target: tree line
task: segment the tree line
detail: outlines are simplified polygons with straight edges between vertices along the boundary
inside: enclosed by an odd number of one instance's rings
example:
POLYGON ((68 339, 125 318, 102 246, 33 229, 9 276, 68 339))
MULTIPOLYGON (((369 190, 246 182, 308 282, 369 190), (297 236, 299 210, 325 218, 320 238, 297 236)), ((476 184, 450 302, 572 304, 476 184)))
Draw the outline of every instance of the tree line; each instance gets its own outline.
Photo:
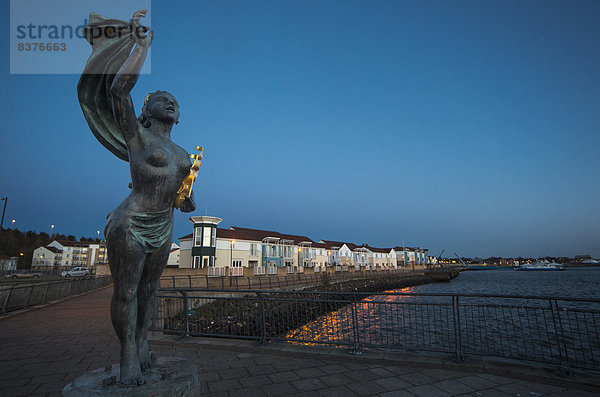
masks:
POLYGON ((17 229, 0 229, 0 256, 18 257, 17 269, 30 269, 32 263, 33 251, 41 246, 45 246, 55 240, 79 241, 90 242, 101 242, 99 238, 82 237, 78 240, 75 235, 54 234, 50 234, 43 232, 27 231, 23 232, 17 229))

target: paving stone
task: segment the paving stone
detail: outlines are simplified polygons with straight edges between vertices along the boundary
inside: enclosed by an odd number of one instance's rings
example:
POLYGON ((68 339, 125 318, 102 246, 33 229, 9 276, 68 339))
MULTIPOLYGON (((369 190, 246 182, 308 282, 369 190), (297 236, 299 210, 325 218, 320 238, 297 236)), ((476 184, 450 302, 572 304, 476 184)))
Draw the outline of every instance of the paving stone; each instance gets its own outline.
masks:
POLYGON ((411 393, 406 390, 399 390, 395 391, 387 392, 379 394, 380 397, 415 397, 415 395, 411 393))
POLYGON ((237 379, 245 377, 249 376, 248 375, 248 371, 244 368, 234 368, 230 369, 226 369, 219 371, 219 376, 220 374, 221 379, 225 380, 230 379, 237 379))
POLYGON ((288 382, 293 380, 297 380, 301 378, 295 371, 286 371, 282 372, 279 372, 267 375, 268 377, 272 382, 273 383, 277 383, 288 382))
POLYGON ((379 377, 388 377, 393 375, 395 374, 391 372, 384 368, 380 367, 379 368, 375 368, 368 370, 370 371, 379 377))
POLYGON ((288 382, 283 382, 285 383, 281 383, 263 386, 262 388, 265 393, 269 396, 275 397, 280 396, 286 396, 298 392, 298 391, 292 384, 288 382))
POLYGON ((241 384, 236 380, 226 380, 207 382, 208 388, 211 393, 220 392, 237 389, 241 388, 241 384))
POLYGON ((300 369, 293 371, 301 378, 315 378, 326 375, 326 373, 321 369, 317 367, 312 367, 314 368, 306 368, 300 369))
POLYGON ((325 373, 330 374, 334 374, 343 373, 347 371, 347 368, 342 365, 336 363, 334 364, 328 364, 322 367, 320 367, 325 373))
POLYGON ((402 380, 403 379, 410 383, 414 385, 422 385, 430 383, 436 380, 432 378, 432 377, 428 375, 427 371, 423 371, 421 372, 415 372, 408 374, 402 376, 402 380))
POLYGON ((491 381, 485 378, 483 378, 477 375, 469 375, 471 376, 466 376, 454 379, 459 382, 467 385, 477 390, 483 390, 497 386, 497 383, 491 381))
POLYGON ((514 383, 503 385, 497 386, 493 388, 506 393, 513 394, 518 393, 522 395, 526 395, 528 396, 532 393, 541 394, 561 392, 565 389, 549 385, 539 384, 535 384, 528 382, 520 381, 514 383))
POLYGON ((243 378, 238 379, 243 388, 251 388, 258 387, 266 385, 269 385, 273 383, 267 375, 252 375, 254 376, 250 376, 243 378))
POLYGON ((247 371, 252 375, 269 374, 279 372, 271 365, 258 365, 260 366, 251 367, 247 368, 247 371))
POLYGON ((347 384, 347 388, 362 396, 374 395, 386 391, 383 387, 373 382, 355 382, 348 385, 347 384))
POLYGON ((451 395, 446 392, 431 385, 422 385, 418 386, 414 386, 405 390, 417 396, 422 397, 447 397, 451 395))
POLYGON ((319 378, 323 383, 330 387, 335 386, 342 385, 346 385, 352 382, 354 380, 343 374, 338 373, 334 374, 323 376, 319 378))
POLYGON ((214 381, 221 380, 221 378, 218 371, 209 371, 207 372, 203 372, 199 373, 199 381, 204 382, 214 381))
POLYGON ((346 397, 359 396, 359 395, 351 390, 344 386, 337 386, 333 387, 330 387, 325 389, 319 390, 319 394, 322 396, 327 397, 346 397))
POLYGON ((454 380, 446 380, 444 381, 431 383, 431 385, 436 387, 446 392, 450 395, 457 395, 469 393, 476 391, 475 389, 463 383, 458 382, 454 380))
POLYGON ((490 374, 479 374, 478 376, 481 378, 488 380, 495 383, 499 385, 513 383, 517 382, 519 380, 490 374))
POLYGON ((375 383, 383 387, 385 391, 392 391, 409 388, 413 386, 413 385, 397 377, 389 377, 381 379, 375 380, 375 383))
POLYGON ((326 386, 321 380, 314 378, 309 378, 307 379, 303 379, 290 382, 290 383, 300 391, 308 391, 321 389, 326 387, 326 386))

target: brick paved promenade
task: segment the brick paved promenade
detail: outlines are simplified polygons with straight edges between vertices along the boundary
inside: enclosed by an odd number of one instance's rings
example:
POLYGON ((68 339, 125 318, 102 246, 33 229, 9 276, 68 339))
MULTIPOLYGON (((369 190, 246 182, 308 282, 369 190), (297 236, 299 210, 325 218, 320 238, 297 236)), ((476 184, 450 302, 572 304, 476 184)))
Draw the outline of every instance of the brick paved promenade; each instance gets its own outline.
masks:
MULTIPOLYGON (((256 347, 254 343, 191 338, 183 340, 155 335, 152 345, 157 355, 168 355, 189 358, 198 364, 202 395, 237 396, 275 396, 279 395, 332 396, 378 395, 385 396, 550 396, 599 396, 600 392, 598 377, 559 378, 544 370, 525 369, 507 365, 483 366, 483 362, 472 361, 464 365, 458 365, 438 356, 414 356, 373 352, 358 356, 349 355, 343 351, 318 348, 300 347, 278 344, 256 347)), ((106 288, 89 294, 22 313, 0 318, 0 396, 59 396, 63 387, 70 381, 86 372, 118 361, 118 343, 109 322, 109 304, 112 288, 106 288)))

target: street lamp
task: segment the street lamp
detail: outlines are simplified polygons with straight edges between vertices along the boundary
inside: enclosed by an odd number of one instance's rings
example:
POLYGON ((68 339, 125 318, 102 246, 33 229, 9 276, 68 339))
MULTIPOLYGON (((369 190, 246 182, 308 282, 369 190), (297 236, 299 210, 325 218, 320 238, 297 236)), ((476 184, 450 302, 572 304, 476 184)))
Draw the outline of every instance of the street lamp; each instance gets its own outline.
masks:
POLYGON ((298 247, 298 266, 300 266, 300 254, 302 250, 302 248, 300 247, 298 247))
POLYGON ((230 243, 230 267, 232 267, 232 252, 233 246, 235 242, 235 240, 231 240, 230 243))
POLYGON ((6 201, 4 203, 4 204, 2 216, 0 223, 0 229, 4 228, 3 227, 3 223, 6 209, 8 198, 9 197, 5 197, 0 200, 6 201))
POLYGON ((11 228, 15 226, 14 225, 16 221, 14 218, 11 222, 11 228))

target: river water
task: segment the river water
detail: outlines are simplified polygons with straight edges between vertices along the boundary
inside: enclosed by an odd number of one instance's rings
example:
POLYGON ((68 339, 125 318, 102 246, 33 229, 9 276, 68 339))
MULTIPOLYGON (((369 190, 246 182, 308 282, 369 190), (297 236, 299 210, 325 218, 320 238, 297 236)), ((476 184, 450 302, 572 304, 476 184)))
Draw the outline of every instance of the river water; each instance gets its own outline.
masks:
POLYGON ((452 282, 427 284, 388 292, 399 292, 403 295, 373 295, 361 301, 346 305, 288 333, 285 339, 302 343, 328 343, 336 345, 349 345, 421 350, 455 353, 460 350, 466 353, 500 356, 549 363, 562 363, 567 361, 573 366, 596 369, 600 368, 600 303, 586 301, 600 299, 600 267, 592 268, 569 268, 563 271, 548 271, 532 272, 507 270, 464 271, 452 282), (438 296, 434 294, 458 294, 527 296, 546 297, 541 299, 482 297, 460 297, 459 301, 451 296, 438 296), (584 299, 586 302, 568 301, 569 298, 584 299))
POLYGON ((427 284, 411 288, 411 292, 422 293, 446 293, 469 294, 487 294, 543 296, 591 299, 600 299, 600 266, 598 267, 588 267, 568 268, 563 271, 515 271, 511 269, 505 270, 486 270, 461 272, 457 278, 448 283, 427 284))

